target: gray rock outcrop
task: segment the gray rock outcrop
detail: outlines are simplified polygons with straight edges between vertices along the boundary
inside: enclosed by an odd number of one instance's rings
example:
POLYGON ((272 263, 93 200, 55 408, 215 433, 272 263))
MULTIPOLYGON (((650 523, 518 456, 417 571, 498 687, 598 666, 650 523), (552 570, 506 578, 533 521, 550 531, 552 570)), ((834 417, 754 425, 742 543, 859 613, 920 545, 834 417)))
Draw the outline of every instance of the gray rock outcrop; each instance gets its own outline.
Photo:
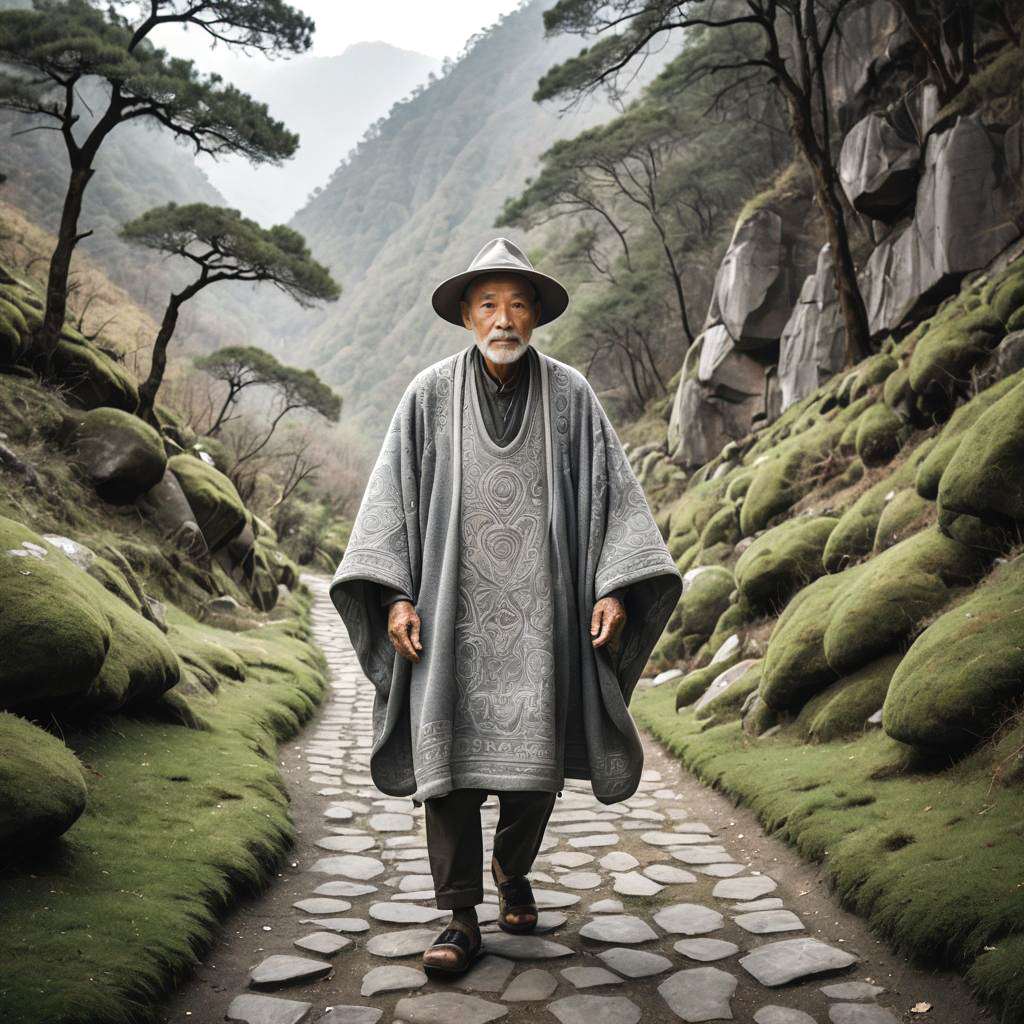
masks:
POLYGON ((838 167, 842 187, 854 208, 865 215, 886 223, 895 222, 914 201, 919 175, 920 148, 910 118, 895 116, 893 111, 871 113, 856 124, 844 139, 838 167))

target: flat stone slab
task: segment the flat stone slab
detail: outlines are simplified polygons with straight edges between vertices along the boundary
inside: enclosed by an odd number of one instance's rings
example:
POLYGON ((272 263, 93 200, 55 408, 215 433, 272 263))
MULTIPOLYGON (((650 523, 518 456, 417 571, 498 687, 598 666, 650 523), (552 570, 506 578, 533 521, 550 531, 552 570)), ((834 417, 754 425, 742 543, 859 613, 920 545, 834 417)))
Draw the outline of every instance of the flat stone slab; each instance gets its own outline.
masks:
POLYGON ((877 1005, 860 1003, 836 1003, 829 1007, 829 1021, 833 1024, 899 1024, 899 1018, 890 1010, 877 1005))
POLYGON ((350 808, 343 805, 331 805, 323 813, 325 818, 334 821, 347 821, 353 819, 354 813, 350 808))
POLYGON ((669 969, 674 965, 670 959, 660 954, 623 947, 615 947, 601 952, 597 955, 613 970, 620 974, 632 979, 656 975, 669 969))
POLYGON ((624 912, 624 906, 621 900, 614 899, 602 899, 589 905, 588 912, 595 914, 620 914, 624 912))
POLYGON ((371 969, 363 978, 360 993, 363 997, 369 997, 385 992, 420 988, 427 983, 427 976, 422 970, 402 965, 387 964, 371 969))
POLYGON ((351 944, 351 940, 340 936, 334 933, 321 931, 312 933, 294 941, 293 945, 306 951, 330 957, 335 955, 347 946, 351 944))
POLYGON ((334 852, 352 853, 357 854, 376 847, 376 842, 372 837, 366 836, 332 835, 317 840, 316 845, 323 849, 334 852))
POLYGON ((595 858, 594 855, 576 851, 561 851, 547 856, 548 862, 557 866, 571 868, 577 868, 593 862, 595 858))
POLYGON ((705 823, 688 821, 675 826, 674 831, 678 833, 702 833, 708 835, 714 835, 713 830, 705 823))
POLYGON ((560 943, 530 935, 518 935, 499 932, 485 936, 484 949, 489 953, 515 960, 532 960, 553 959, 573 955, 575 951, 560 943))
POLYGON ((476 960, 468 972, 455 978, 451 983, 452 987, 465 991, 491 993, 502 992, 515 968, 514 961, 494 955, 484 955, 476 960))
POLYGON ((378 934, 370 938, 366 945, 367 951, 376 956, 388 958, 397 958, 420 954, 432 944, 438 933, 436 929, 409 929, 378 934))
POLYGON ((768 897, 759 900, 749 901, 733 904, 731 909, 746 913, 767 910, 782 909, 784 906, 784 902, 781 898, 773 897, 768 897))
POLYGON ((423 924, 450 917, 451 911, 424 907, 411 903, 378 902, 371 905, 368 912, 370 917, 376 920, 393 924, 423 924))
POLYGON ((886 991, 884 987, 860 981, 851 981, 824 986, 819 990, 830 999, 849 1000, 863 1000, 872 999, 886 991))
POLYGON ((371 816, 368 821, 369 828, 377 832, 406 832, 412 830, 415 826, 415 822, 412 816, 406 813, 379 813, 371 816))
POLYGON ((767 986, 778 986, 794 980, 823 972, 845 968, 858 961, 855 955, 812 938, 804 937, 764 944, 740 959, 739 963, 758 981, 767 986))
POLYGON ((349 901, 341 899, 328 897, 313 897, 294 902, 292 906, 306 913, 319 914, 344 913, 351 909, 352 905, 349 901))
POLYGON ((484 1024, 507 1016, 508 1008, 472 995, 443 992, 435 992, 423 996, 407 997, 399 1000, 394 1010, 394 1019, 412 1024, 484 1024))
POLYGON ((674 884, 692 883, 697 881, 697 877, 693 873, 672 865, 662 864, 653 864, 644 868, 642 873, 647 877, 663 885, 674 884))
POLYGON ((317 895, 355 897, 372 893, 377 891, 377 887, 369 884, 344 881, 332 881, 323 883, 313 891, 317 895))
POLYGON ((751 900, 768 894, 777 888, 777 884, 774 879, 764 875, 758 875, 724 880, 716 884, 711 894, 717 898, 735 900, 751 900))
POLYGON ((581 937, 616 945, 621 944, 631 945, 657 939, 657 934, 646 921, 632 915, 606 915, 590 921, 581 928, 579 933, 581 937))
POLYGON ((632 870, 639 867, 640 863, 635 857, 628 853, 620 851, 613 851, 603 856, 599 862, 602 867, 609 871, 623 872, 632 870))
POLYGON ((377 1024, 383 1015, 383 1010, 372 1007, 353 1005, 333 1005, 329 1019, 334 1024, 377 1024))
POLYGON ((654 920, 662 929, 671 934, 699 935, 716 930, 724 925, 724 916, 717 911, 699 904, 682 903, 666 907, 654 915, 654 920))
POLYGON ((704 962, 714 961, 733 955, 739 951, 739 946, 729 941, 710 938, 695 938, 677 941, 674 945, 675 951, 692 959, 704 962))
POLYGON ((632 896, 652 896, 662 891, 664 886, 635 871, 617 874, 614 886, 614 891, 623 895, 632 896))
POLYGON ((680 970, 660 984, 657 990, 673 1012, 681 1019, 688 1022, 698 1022, 733 1018, 731 1007, 731 999, 738 985, 738 979, 727 972, 715 967, 704 967, 680 970))
POLYGON ((705 865, 695 865, 695 870, 703 874, 718 877, 727 878, 741 873, 746 869, 743 865, 735 863, 713 863, 705 865))
POLYGON ((266 958, 250 972, 250 985, 254 987, 275 987, 302 981, 307 981, 323 977, 330 973, 332 965, 327 962, 283 954, 275 954, 266 958))
POLYGON ((560 970, 561 975, 577 989, 584 989, 601 986, 623 984, 623 978, 602 967, 594 966, 575 966, 560 970))
POLYGON ((619 838, 617 834, 610 833, 606 834, 601 834, 582 836, 576 836, 570 839, 569 843, 572 847, 580 849, 610 846, 618 844, 619 838))
POLYGON ((637 1024, 641 1016, 640 1008, 626 997, 614 996, 573 995, 549 1003, 547 1009, 562 1024, 637 1024))
POLYGON ((341 856, 321 858, 314 863, 310 870, 314 872, 336 875, 341 875, 356 880, 363 881, 376 877, 384 872, 385 868, 382 862, 376 859, 357 855, 347 854, 341 856))
POLYGON ((361 933, 369 930, 369 924, 366 920, 358 918, 302 918, 299 923, 311 923, 323 928, 336 932, 353 933, 361 933))
POLYGON ((586 890, 598 887, 602 881, 602 876, 596 872, 588 871, 570 871, 559 878, 558 883, 572 889, 581 890, 586 890))
POLYGON ((531 968, 518 975, 507 988, 502 996, 502 1001, 515 1002, 529 1002, 545 1000, 551 996, 557 987, 558 981, 550 972, 537 968, 531 968))
POLYGON ((756 1010, 753 1019, 756 1024, 818 1024, 813 1017, 801 1010, 770 1004, 756 1010))
POLYGON ((538 908, 542 907, 554 909, 573 906, 581 900, 579 895, 561 892, 555 890, 539 889, 533 888, 533 894, 538 908))
POLYGON ((643 842, 656 847, 674 847, 695 844, 707 844, 708 836, 701 834, 688 834, 672 832, 655 831, 653 832, 646 832, 640 837, 643 842))
POLYGON ((243 1024, 298 1024, 306 1018, 311 1008, 310 1003, 252 994, 243 994, 235 997, 229 1005, 225 1016, 226 1020, 243 1024))
POLYGON ((687 864, 709 864, 729 861, 730 857, 722 846, 708 846, 676 849, 670 851, 673 858, 687 864))
POLYGON ((734 917, 734 921, 747 931, 757 934, 764 934, 803 929, 803 923, 795 913, 784 910, 770 910, 741 914, 734 917))

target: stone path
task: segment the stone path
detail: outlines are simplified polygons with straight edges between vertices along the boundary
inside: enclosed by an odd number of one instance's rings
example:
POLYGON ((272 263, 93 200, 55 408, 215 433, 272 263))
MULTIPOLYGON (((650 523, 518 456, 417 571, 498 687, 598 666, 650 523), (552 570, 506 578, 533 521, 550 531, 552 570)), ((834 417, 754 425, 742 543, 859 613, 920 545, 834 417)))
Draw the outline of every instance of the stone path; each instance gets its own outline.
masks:
MULTIPOLYGON (((891 1024, 904 1020, 961 1021, 942 1012, 903 1016, 914 1001, 878 982, 905 968, 895 956, 887 964, 871 941, 869 957, 839 934, 831 938, 825 921, 804 919, 806 892, 792 893, 745 853, 744 833, 696 819, 678 787, 696 787, 653 742, 647 741, 647 767, 638 793, 627 803, 604 807, 593 798, 587 783, 570 782, 556 804, 532 879, 542 914, 537 934, 516 937, 497 930, 495 887, 485 872, 486 901, 481 910, 486 955, 462 978, 434 980, 421 971, 420 955, 449 916, 434 909, 421 808, 376 791, 368 773, 372 696, 321 578, 306 577, 316 596, 312 627, 331 669, 331 696, 311 733, 298 739, 306 781, 320 803, 320 826, 302 840, 310 855, 294 862, 293 891, 301 895, 280 915, 236 991, 223 991, 217 1018, 260 1024, 330 1021, 334 1024, 477 1024, 497 1020, 578 1024, 734 1020, 765 1024, 891 1024)), ((484 808, 486 859, 497 812, 493 798, 484 808)), ((198 1019, 187 1009, 173 1020, 198 1019)))

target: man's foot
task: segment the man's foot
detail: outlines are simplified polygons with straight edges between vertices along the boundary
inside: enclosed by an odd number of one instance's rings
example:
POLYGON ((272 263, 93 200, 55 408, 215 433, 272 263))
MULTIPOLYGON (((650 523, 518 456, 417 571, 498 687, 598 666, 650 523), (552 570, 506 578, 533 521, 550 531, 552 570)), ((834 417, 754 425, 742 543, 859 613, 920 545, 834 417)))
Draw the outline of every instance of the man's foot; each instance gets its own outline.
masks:
POLYGON ((481 950, 482 939, 474 911, 471 919, 466 915, 456 915, 423 954, 422 960, 424 968, 444 973, 457 974, 464 973, 471 965, 481 950))
POLYGON ((538 921, 538 910, 529 880, 525 875, 509 876, 505 875, 497 861, 492 857, 491 871, 497 888, 499 904, 498 926, 503 930, 512 933, 520 933, 529 932, 535 929, 538 921))

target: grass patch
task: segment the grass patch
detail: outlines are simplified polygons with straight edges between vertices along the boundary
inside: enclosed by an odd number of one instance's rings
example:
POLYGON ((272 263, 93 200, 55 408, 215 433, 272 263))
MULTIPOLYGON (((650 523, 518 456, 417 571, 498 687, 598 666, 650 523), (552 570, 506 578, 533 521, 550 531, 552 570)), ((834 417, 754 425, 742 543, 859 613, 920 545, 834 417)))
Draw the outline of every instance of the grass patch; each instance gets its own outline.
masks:
POLYGON ((97 716, 84 725, 62 729, 65 740, 83 764, 88 784, 87 810, 59 841, 23 862, 7 865, 0 877, 0 1019, 7 1024, 126 1024, 153 1019, 152 1004, 188 974, 217 932, 218 918, 239 894, 263 889, 295 838, 286 795, 275 762, 276 747, 312 715, 325 687, 323 668, 302 640, 290 637, 283 623, 239 635, 192 625, 191 630, 240 654, 247 665, 244 682, 219 674, 217 692, 190 697, 189 702, 211 728, 203 731, 123 715, 97 716))
POLYGON ((1020 786, 993 785, 994 749, 987 745, 955 764, 926 767, 913 760, 908 748, 876 730, 849 741, 806 746, 791 725, 765 740, 746 736, 737 721, 703 730, 691 713, 674 714, 674 695, 668 687, 637 691, 630 707, 638 723, 652 731, 697 777, 753 809, 766 829, 795 847, 808 860, 825 863, 835 892, 844 907, 860 916, 900 954, 926 966, 960 969, 975 996, 1012 1024, 1024 1003, 1024 792, 1020 786))

